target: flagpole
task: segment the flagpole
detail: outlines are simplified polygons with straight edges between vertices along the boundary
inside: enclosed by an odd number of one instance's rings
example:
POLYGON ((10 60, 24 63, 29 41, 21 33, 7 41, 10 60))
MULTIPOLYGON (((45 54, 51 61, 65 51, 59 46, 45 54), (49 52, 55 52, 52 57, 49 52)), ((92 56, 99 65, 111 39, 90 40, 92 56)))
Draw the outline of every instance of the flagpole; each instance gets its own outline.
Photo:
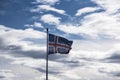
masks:
POLYGON ((47 46, 46 59, 46 80, 48 80, 48 50, 49 52, 48 47, 49 47, 48 42, 49 37, 48 34, 48 28, 46 28, 47 34, 47 46))

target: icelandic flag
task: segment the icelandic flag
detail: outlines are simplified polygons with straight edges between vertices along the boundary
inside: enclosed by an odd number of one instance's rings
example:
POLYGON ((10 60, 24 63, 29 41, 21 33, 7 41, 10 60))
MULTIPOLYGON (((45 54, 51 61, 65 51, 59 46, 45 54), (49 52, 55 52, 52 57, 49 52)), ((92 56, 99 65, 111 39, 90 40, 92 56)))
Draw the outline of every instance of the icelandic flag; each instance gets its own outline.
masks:
POLYGON ((61 54, 68 54, 71 49, 71 44, 72 46, 73 41, 71 41, 65 38, 51 34, 49 34, 49 40, 48 44, 49 48, 48 52, 50 52, 48 54, 60 53, 61 54))

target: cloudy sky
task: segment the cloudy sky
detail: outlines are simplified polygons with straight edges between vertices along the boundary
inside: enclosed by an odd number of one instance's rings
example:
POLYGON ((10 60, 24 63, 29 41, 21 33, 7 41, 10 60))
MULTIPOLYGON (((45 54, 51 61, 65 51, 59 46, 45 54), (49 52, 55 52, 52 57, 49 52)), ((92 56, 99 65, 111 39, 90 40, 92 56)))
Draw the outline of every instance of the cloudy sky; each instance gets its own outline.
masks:
POLYGON ((49 55, 49 80, 120 80, 120 23, 120 0, 0 0, 0 80, 45 80, 45 72, 46 40, 46 28, 49 28, 49 32, 60 36, 65 37, 73 41, 72 49, 68 55, 64 55, 58 54, 49 55))

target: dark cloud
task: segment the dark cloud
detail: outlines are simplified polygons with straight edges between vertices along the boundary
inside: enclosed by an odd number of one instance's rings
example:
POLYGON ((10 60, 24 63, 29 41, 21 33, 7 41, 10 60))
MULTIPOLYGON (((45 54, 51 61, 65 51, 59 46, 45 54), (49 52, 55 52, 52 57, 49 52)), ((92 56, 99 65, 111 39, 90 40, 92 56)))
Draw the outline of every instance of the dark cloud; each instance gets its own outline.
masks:
POLYGON ((110 76, 119 77, 120 77, 120 71, 108 71, 110 72, 106 71, 104 70, 106 69, 102 68, 98 70, 100 73, 104 73, 110 76))
POLYGON ((6 46, 7 46, 5 42, 1 37, 0 40, 0 50, 6 50, 6 46))
POLYGON ((85 66, 85 63, 79 60, 70 60, 66 59, 68 58, 67 56, 65 60, 65 58, 63 59, 62 57, 62 60, 57 61, 65 64, 68 64, 66 65, 72 68, 76 67, 85 66))
MULTIPOLYGON (((19 57, 26 57, 39 58, 45 58, 45 51, 42 51, 38 50, 40 51, 30 50, 26 51, 22 50, 22 46, 12 45, 7 45, 4 40, 0 38, 0 51, 2 52, 6 52, 14 56, 19 57)), ((2 54, 1 52, 0 54, 2 54)))
MULTIPOLYGON (((56 75, 54 74, 59 74, 61 72, 57 70, 53 70, 49 69, 48 73, 51 74, 56 75)), ((41 72, 46 73, 46 70, 41 68, 37 68, 35 69, 41 72)), ((50 67, 49 66, 49 68, 50 68, 50 67)))
MULTIPOLYGON (((26 50, 28 51, 22 50, 22 47, 13 45, 12 45, 7 47, 9 47, 10 50, 11 48, 10 52, 11 50, 10 54, 11 52, 14 56, 19 57, 27 57, 38 58, 42 58, 46 59, 46 51, 42 50, 26 50)), ((50 55, 49 56, 49 60, 50 60, 54 61, 55 59, 55 61, 61 58, 67 58, 67 56, 58 54, 52 54, 50 55)))
MULTIPOLYGON (((46 56, 46 51, 42 50, 23 50, 22 46, 14 45, 10 45, 6 44, 6 43, 1 37, 0 39, 0 50, 1 52, 5 52, 9 53, 9 54, 14 56, 17 57, 26 57, 39 58, 44 58, 45 60, 46 56)), ((56 54, 52 54, 50 55, 49 56, 49 60, 56 60, 62 58, 67 58, 67 56, 65 55, 56 54)), ((0 52, 0 54, 1 54, 1 53, 0 52)))
POLYGON ((33 50, 25 51, 21 49, 17 50, 13 50, 10 52, 13 52, 13 55, 16 54, 15 56, 18 57, 26 57, 39 58, 45 58, 45 52, 43 51, 37 51, 33 50))
POLYGON ((105 59, 106 62, 115 63, 120 63, 120 51, 116 52, 111 55, 105 59))
POLYGON ((113 73, 114 76, 120 77, 120 72, 115 72, 117 73, 113 73))
MULTIPOLYGON (((115 52, 111 55, 103 60, 104 61, 106 62, 104 63, 109 63, 107 64, 112 63, 119 64, 120 62, 120 51, 117 51, 115 52)), ((102 68, 100 69, 99 70, 100 73, 105 73, 112 76, 119 77, 120 77, 120 71, 119 70, 117 71, 113 71, 115 70, 111 71, 107 72, 109 71, 105 71, 105 68, 102 68)), ((111 65, 112 67, 112 64, 111 65)))
POLYGON ((0 75, 0 78, 5 78, 5 77, 0 75))
POLYGON ((62 58, 63 60, 63 58, 66 59, 67 57, 67 55, 65 54, 61 54, 57 53, 55 54, 50 54, 49 56, 49 60, 58 60, 62 58))

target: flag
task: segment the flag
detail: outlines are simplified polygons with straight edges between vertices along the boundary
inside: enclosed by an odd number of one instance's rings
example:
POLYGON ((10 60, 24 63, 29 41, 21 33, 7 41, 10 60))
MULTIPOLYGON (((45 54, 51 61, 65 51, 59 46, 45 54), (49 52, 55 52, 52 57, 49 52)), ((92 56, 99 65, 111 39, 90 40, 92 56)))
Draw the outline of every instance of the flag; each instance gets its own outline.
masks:
POLYGON ((51 34, 49 34, 49 39, 48 43, 49 49, 48 54, 60 53, 61 54, 68 54, 71 49, 71 48, 73 41, 71 41, 65 38, 51 34))

